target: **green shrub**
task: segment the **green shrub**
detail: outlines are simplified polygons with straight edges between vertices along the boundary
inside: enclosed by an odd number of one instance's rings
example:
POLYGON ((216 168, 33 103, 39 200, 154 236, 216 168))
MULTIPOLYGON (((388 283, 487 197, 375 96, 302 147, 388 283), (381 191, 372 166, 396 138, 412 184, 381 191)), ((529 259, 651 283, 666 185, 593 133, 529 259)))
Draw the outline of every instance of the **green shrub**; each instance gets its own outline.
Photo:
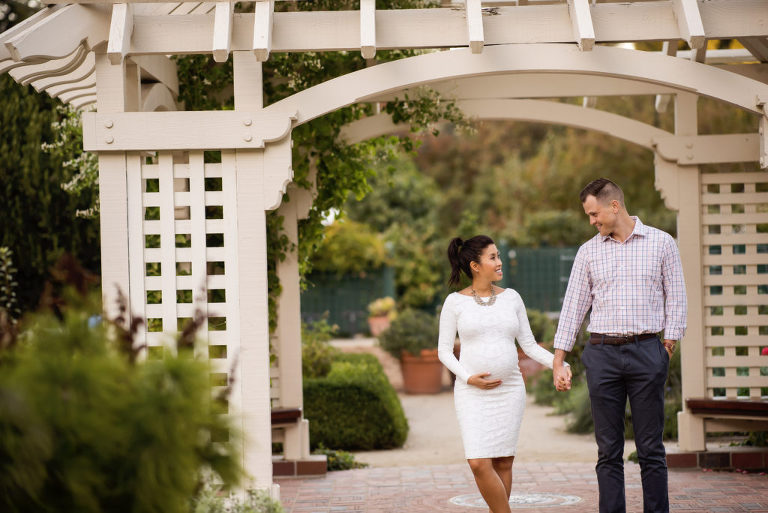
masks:
POLYGON ((327 458, 327 471, 338 471, 362 468, 367 468, 369 464, 356 461, 353 454, 342 450, 329 449, 321 444, 312 452, 315 454, 325 455, 327 458))
POLYGON ((439 332, 437 317, 419 310, 405 309, 391 323, 390 327, 379 336, 379 341, 382 348, 396 358, 400 359, 402 351, 406 351, 414 355, 418 355, 422 349, 433 349, 437 347, 438 330, 439 332))
POLYGON ((59 305, 59 317, 45 313, 23 320, 26 327, 17 344, 0 359, 0 511, 11 513, 32 511, 93 513, 148 512, 180 513, 189 511, 189 502, 199 488, 204 470, 229 486, 237 483, 243 471, 233 445, 214 443, 227 437, 235 443, 229 419, 219 415, 212 400, 209 365, 193 358, 191 344, 179 348, 179 356, 137 362, 129 333, 113 339, 107 334, 120 331, 101 324, 92 327, 94 309, 59 305))
POLYGON ((375 372, 384 374, 383 367, 377 358, 373 354, 367 353, 347 353, 337 352, 333 359, 334 362, 345 362, 357 365, 366 365, 376 369, 375 372))
MULTIPOLYGON (((369 450, 401 447, 407 438, 408 426, 399 398, 378 364, 374 365, 364 362, 337 361, 333 363, 330 373, 324 378, 304 379, 304 415, 310 422, 310 435, 312 448, 323 446, 347 450, 369 450)), ((345 359, 355 359, 359 355, 344 355, 345 359)))
POLYGON ((234 497, 221 491, 220 489, 208 486, 192 501, 191 513, 283 513, 284 511, 279 502, 271 498, 266 492, 258 490, 249 490, 245 499, 234 497))
POLYGON ((555 321, 549 318, 546 313, 535 309, 527 309, 527 314, 532 332, 537 342, 552 342, 554 338, 556 327, 555 321))
POLYGON ((302 371, 304 378, 314 378, 323 377, 330 372, 332 362, 339 351, 328 343, 338 330, 337 326, 329 324, 325 318, 310 324, 302 323, 302 371))

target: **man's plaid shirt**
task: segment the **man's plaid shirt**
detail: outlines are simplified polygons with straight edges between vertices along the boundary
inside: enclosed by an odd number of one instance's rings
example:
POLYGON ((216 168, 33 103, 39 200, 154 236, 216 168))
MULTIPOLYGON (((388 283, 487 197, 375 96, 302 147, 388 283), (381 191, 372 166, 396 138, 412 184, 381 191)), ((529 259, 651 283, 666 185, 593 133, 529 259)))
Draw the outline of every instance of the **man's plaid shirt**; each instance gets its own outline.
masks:
POLYGON ((686 294, 678 248, 670 235, 658 229, 644 225, 637 217, 633 217, 636 226, 630 236, 622 244, 611 237, 598 234, 580 247, 574 261, 554 341, 554 348, 571 351, 584 317, 592 307, 588 332, 617 336, 664 332, 664 339, 680 340, 685 332, 687 307, 686 294))

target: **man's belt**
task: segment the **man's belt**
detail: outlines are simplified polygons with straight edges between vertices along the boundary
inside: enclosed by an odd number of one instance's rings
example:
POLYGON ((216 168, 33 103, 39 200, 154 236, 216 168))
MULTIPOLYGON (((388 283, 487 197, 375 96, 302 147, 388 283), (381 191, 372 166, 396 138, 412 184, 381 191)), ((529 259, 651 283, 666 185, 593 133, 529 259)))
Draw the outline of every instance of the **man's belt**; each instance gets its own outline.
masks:
POLYGON ((637 335, 621 336, 617 336, 605 335, 597 333, 590 334, 590 343, 594 345, 600 344, 613 345, 623 345, 657 337, 657 334, 653 333, 646 333, 637 335))

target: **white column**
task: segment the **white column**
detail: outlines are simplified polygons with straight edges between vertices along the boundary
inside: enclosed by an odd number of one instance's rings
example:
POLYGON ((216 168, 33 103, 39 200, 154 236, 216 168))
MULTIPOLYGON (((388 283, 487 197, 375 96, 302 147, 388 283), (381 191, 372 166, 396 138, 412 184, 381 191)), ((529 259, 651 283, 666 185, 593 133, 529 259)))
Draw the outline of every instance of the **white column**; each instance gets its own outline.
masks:
MULTIPOLYGON (((278 321, 276 333, 279 373, 280 399, 282 407, 296 407, 303 408, 302 353, 300 303, 300 286, 298 252, 298 220, 306 216, 307 206, 311 204, 311 194, 307 190, 291 187, 289 191, 290 201, 283 202, 278 211, 283 218, 283 232, 294 246, 293 251, 288 251, 284 260, 277 263, 277 273, 282 289, 278 304, 278 321)), ((296 425, 285 429, 284 456, 286 460, 297 460, 309 457, 309 422, 303 419, 296 425)))
MULTIPOLYGON (((678 414, 678 442, 681 450, 690 451, 706 450, 705 439, 704 422, 702 418, 690 414, 685 407, 685 398, 706 396, 705 367, 706 354, 703 298, 702 215, 700 172, 698 166, 680 166, 672 164, 675 168, 678 212, 678 242, 686 284, 688 308, 687 327, 686 335, 679 345, 681 353, 683 411, 678 414)), ((689 93, 677 93, 675 101, 675 135, 682 136, 697 135, 697 96, 689 93)))
MULTIPOLYGON (((101 245, 102 295, 104 312, 110 319, 117 315, 117 302, 118 290, 124 294, 130 306, 129 295, 128 222, 126 152, 103 152, 98 154, 99 160, 100 236, 101 245)), ((125 65, 124 61, 113 66, 105 53, 96 53, 95 58, 95 66, 97 93, 97 109, 99 113, 116 113, 125 111, 126 97, 125 65)))
MULTIPOLYGON (((242 418, 242 428, 245 439, 243 449, 244 465, 252 480, 251 486, 276 491, 272 487, 271 433, 269 363, 269 334, 268 311, 266 220, 264 204, 264 150, 237 150, 235 154, 236 166, 238 237, 238 248, 240 332, 240 351, 237 370, 235 379, 241 395, 241 411, 236 413, 242 418)), ((261 66, 252 52, 239 52, 233 52, 234 71, 235 109, 248 111, 259 110, 262 106, 262 83, 261 66)))

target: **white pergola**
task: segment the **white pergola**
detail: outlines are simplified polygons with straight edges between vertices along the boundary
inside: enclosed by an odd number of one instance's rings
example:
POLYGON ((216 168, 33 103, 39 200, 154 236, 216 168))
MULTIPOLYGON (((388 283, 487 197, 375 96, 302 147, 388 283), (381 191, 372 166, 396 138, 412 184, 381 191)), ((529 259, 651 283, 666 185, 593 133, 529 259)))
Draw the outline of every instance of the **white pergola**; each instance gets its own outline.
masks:
MULTIPOLYGON (((197 307, 212 318, 206 336, 215 372, 225 375, 234 366, 235 389, 229 406, 246 434, 243 460, 255 487, 272 487, 271 441, 283 439, 287 461, 308 458, 308 422, 302 419, 273 431, 270 420, 271 407, 302 407, 298 261, 294 253, 277 266, 283 290, 279 303, 279 325, 272 338, 279 359, 270 370, 265 213, 278 208, 288 237, 297 243, 297 223, 312 205, 312 191, 292 187, 291 131, 296 126, 350 104, 389 101, 409 90, 428 84, 477 119, 504 119, 561 124, 602 132, 654 151, 656 187, 678 216, 678 239, 688 291, 689 327, 683 345, 683 397, 758 399, 766 394, 768 357, 759 355, 768 339, 768 174, 768 0, 676 0, 636 1, 472 0, 431 9, 376 10, 375 0, 361 0, 359 11, 274 12, 274 0, 257 0, 251 13, 234 13, 233 2, 199 3, 68 1, 54 4, 0 35, 0 71, 78 108, 96 107, 83 115, 85 149, 99 155, 103 299, 106 309, 113 309, 118 288, 127 294, 134 312, 162 325, 162 331, 141 333, 139 342, 160 346, 197 307), (369 67, 315 86, 268 106, 263 106, 261 65, 272 52, 354 51, 371 60, 378 49, 432 49, 424 55, 369 67), (234 59, 234 111, 179 112, 177 69, 170 55, 211 53, 216 61, 234 59), (592 98, 608 95, 656 95, 659 111, 674 103, 674 132, 593 108, 592 98), (755 114, 759 133, 698 135, 697 97, 706 96, 755 114), (614 44, 664 40, 663 52, 641 52, 614 44), (737 39, 746 50, 708 50, 707 40, 737 39), (732 163, 746 166, 743 172, 703 172, 702 165, 732 163), (557 97, 585 97, 584 108, 548 100, 557 97), (147 304, 147 291, 162 291, 160 304, 147 304), (205 163, 205 151, 220 152, 221 163, 205 163), (677 53, 677 40, 686 40, 693 50, 677 53), (160 219, 146 219, 147 208, 159 209, 160 219), (219 207, 220 215, 206 216, 206 207, 219 207)), ((766 428, 755 415, 703 415, 685 407, 679 416, 681 450, 704 450, 706 431, 766 428)), ((348 124, 341 133, 350 144, 400 129, 386 115, 380 114, 348 124)))

